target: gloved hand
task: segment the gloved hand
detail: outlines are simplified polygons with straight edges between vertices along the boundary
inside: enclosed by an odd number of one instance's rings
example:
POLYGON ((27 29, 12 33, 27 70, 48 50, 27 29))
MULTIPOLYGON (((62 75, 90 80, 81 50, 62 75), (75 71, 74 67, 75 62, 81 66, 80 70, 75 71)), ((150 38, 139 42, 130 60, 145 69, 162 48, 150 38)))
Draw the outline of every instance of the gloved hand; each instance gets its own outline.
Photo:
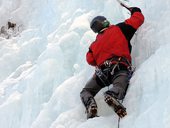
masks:
POLYGON ((137 7, 130 7, 129 10, 131 13, 132 16, 135 12, 141 12, 141 9, 137 7))

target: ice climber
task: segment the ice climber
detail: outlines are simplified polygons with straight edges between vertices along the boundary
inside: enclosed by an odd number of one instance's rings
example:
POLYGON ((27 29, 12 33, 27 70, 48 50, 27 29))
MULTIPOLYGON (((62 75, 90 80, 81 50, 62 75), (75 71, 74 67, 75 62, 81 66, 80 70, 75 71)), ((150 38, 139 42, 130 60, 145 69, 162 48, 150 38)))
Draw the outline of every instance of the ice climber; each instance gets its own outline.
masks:
POLYGON ((138 7, 130 7, 131 17, 122 22, 115 25, 111 25, 109 21, 103 16, 98 16, 93 19, 90 24, 91 29, 96 33, 97 33, 96 40, 90 45, 89 50, 86 55, 86 59, 89 65, 94 66, 96 70, 92 78, 87 82, 85 86, 82 90, 80 94, 81 99, 86 109, 87 114, 87 118, 92 118, 97 116, 97 105, 94 96, 103 88, 107 86, 112 86, 104 94, 104 99, 107 104, 114 107, 116 112, 120 118, 126 115, 126 113, 118 112, 119 108, 117 108, 121 100, 123 100, 125 96, 129 83, 129 76, 131 72, 131 51, 132 47, 130 41, 138 28, 142 25, 144 21, 144 17, 141 11, 138 7))

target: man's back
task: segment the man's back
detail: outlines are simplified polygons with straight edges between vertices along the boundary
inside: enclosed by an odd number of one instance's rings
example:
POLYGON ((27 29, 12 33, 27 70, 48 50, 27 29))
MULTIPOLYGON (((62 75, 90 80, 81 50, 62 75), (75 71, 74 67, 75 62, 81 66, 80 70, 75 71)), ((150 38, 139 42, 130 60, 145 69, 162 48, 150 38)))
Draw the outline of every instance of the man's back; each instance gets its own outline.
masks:
POLYGON ((109 28, 102 33, 97 35, 96 40, 94 41, 90 47, 93 49, 93 55, 96 61, 97 65, 98 65, 102 64, 105 60, 109 59, 114 56, 122 56, 128 58, 129 62, 131 60, 130 53, 128 49, 128 43, 125 37, 118 26, 112 25, 109 28))

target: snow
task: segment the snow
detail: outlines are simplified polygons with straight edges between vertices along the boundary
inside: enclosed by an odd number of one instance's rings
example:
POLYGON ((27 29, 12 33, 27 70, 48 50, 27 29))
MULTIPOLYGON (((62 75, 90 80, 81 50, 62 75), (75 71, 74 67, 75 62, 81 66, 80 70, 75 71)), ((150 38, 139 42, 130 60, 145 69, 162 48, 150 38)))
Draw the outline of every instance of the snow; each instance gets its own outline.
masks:
MULTIPOLYGON (((118 117, 106 104, 103 99, 103 93, 107 88, 102 89, 95 98, 99 108, 99 113, 100 117, 87 120, 84 107, 81 102, 79 95, 80 92, 88 80, 94 74, 94 68, 88 65, 85 59, 85 55, 91 42, 94 40, 96 35, 90 30, 89 23, 92 18, 97 15, 103 15, 107 17, 113 25, 129 17, 128 11, 120 6, 115 0, 93 0, 89 1, 85 0, 35 0, 10 0, 12 1, 0 0, 0 28, 4 27, 6 30, 8 21, 16 23, 15 30, 10 29, 4 34, 0 34, 0 128, 117 128, 118 117)), ((133 61, 133 65, 137 68, 131 80, 129 88, 123 104, 126 106, 128 114, 125 118, 121 119, 120 128, 170 128, 170 98, 169 94, 170 90, 170 76, 170 40, 169 33, 170 29, 169 25, 170 17, 170 1, 152 0, 126 0, 125 3, 130 6, 139 6, 145 16, 145 22, 137 32, 132 40, 133 49, 132 53, 133 61)))

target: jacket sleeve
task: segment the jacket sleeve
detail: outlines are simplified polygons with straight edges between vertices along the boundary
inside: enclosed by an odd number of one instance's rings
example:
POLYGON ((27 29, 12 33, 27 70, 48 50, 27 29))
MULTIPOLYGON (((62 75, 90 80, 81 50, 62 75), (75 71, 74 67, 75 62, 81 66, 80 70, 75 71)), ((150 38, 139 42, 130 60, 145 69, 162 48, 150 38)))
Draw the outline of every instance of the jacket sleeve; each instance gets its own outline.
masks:
POLYGON ((132 14, 130 18, 126 20, 125 19, 125 23, 131 26, 135 29, 137 29, 142 25, 144 21, 144 17, 140 9, 136 7, 132 8, 131 14, 132 14))
POLYGON ((124 35, 128 41, 129 51, 131 52, 132 47, 130 43, 130 41, 138 28, 142 25, 144 21, 144 17, 143 14, 142 14, 140 9, 136 7, 133 7, 131 11, 131 17, 123 22, 116 25, 117 26, 119 27, 124 35))
POLYGON ((86 55, 86 60, 89 65, 96 66, 97 65, 95 60, 93 56, 92 50, 89 48, 89 50, 86 55))

